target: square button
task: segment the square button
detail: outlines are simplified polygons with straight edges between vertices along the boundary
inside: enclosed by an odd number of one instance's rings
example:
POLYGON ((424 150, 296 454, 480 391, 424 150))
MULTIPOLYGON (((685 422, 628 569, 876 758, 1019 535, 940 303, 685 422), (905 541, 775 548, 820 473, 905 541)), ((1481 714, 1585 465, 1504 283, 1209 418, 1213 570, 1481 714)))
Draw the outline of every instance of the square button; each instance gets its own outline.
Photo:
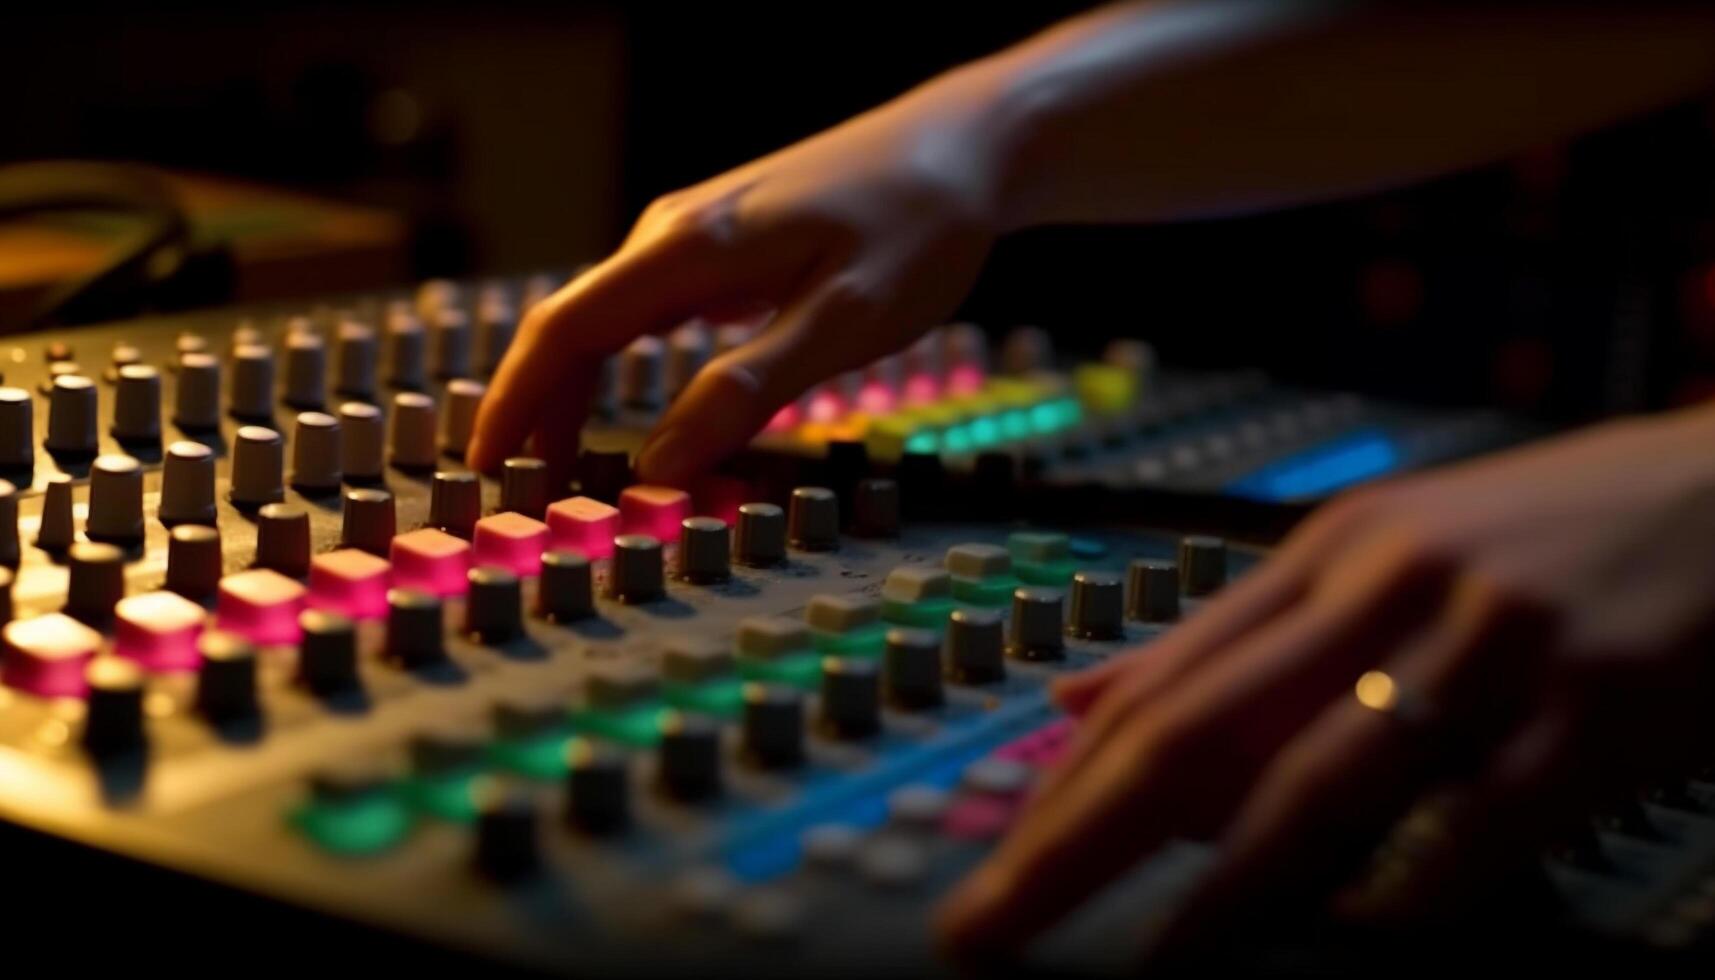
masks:
POLYGON ((149 671, 184 671, 197 669, 201 661, 196 646, 206 620, 205 610, 197 604, 171 591, 157 591, 128 597, 116 604, 115 653, 136 661, 149 671))
POLYGON ((533 577, 540 574, 543 553, 547 548, 549 527, 544 523, 515 512, 504 512, 478 520, 474 533, 474 552, 476 565, 504 568, 521 577, 533 577))
POLYGON ((310 567, 308 603, 312 608, 334 612, 356 620, 383 618, 388 610, 387 593, 390 583, 391 564, 387 560, 358 549, 346 548, 316 556, 310 567))
POLYGON ((957 578, 980 579, 1006 574, 1011 571, 1011 559, 1006 549, 996 545, 971 543, 955 546, 946 552, 945 565, 948 572, 957 578))
POLYGON ((879 621, 881 612, 880 603, 868 597, 853 595, 814 595, 805 612, 806 623, 814 630, 830 633, 844 633, 874 624, 879 621))
POLYGON ((7 686, 43 697, 82 697, 86 691, 84 669, 100 648, 101 634, 70 617, 58 612, 6 624, 4 629, 5 649, 2 679, 7 686))
POLYGON ((223 577, 220 582, 217 604, 217 617, 219 628, 240 634, 258 645, 295 645, 302 637, 298 619, 305 602, 305 587, 298 582, 270 569, 252 569, 223 577))
POLYGON ((740 621, 737 632, 737 648, 740 655, 763 659, 773 659, 793 653, 809 651, 812 647, 812 640, 808 627, 797 621, 780 617, 750 617, 740 621))
POLYGON ((927 565, 906 565, 894 568, 887 576, 883 585, 882 596, 889 601, 904 603, 912 603, 928 599, 951 598, 951 576, 943 569, 927 565))
POLYGON ((555 502, 549 506, 547 514, 551 549, 574 551, 593 561, 612 557, 613 539, 619 532, 619 511, 614 507, 589 497, 577 496, 555 502))
POLYGON ((468 573, 471 561, 471 550, 468 542, 436 529, 426 528, 395 536, 390 551, 394 587, 420 590, 442 597, 464 594, 468 588, 468 573))
POLYGON ((691 516, 691 498, 685 491, 670 487, 646 485, 638 485, 624 489, 619 498, 620 522, 624 533, 649 535, 664 543, 677 542, 682 521, 691 516))

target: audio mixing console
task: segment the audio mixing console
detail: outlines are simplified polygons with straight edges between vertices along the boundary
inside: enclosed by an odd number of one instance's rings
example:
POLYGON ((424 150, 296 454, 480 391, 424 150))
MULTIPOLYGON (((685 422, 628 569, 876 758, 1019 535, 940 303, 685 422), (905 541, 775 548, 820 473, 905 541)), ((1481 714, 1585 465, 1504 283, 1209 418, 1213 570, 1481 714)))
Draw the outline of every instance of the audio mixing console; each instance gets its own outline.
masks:
MULTIPOLYGON (((1216 538, 1089 524, 1047 508, 1048 522, 952 522, 935 503, 963 477, 924 466, 982 418, 1066 413, 1055 432, 1080 432, 1116 367, 1019 381, 1032 395, 936 428, 934 454, 870 439, 893 424, 886 412, 858 439, 897 479, 823 464, 828 483, 712 481, 695 493, 631 484, 624 454, 586 449, 575 489, 550 486, 538 460, 514 458, 497 480, 467 473, 458 461, 483 384, 515 324, 516 283, 469 292, 433 283, 412 302, 354 301, 346 313, 306 308, 301 316, 210 314, 20 338, 1 346, 0 563, 7 566, 0 686, 0 819, 59 840, 499 962, 576 973, 867 975, 932 967, 926 915, 936 896, 990 846, 1070 732, 1044 694, 1050 679, 1148 641, 1257 557, 1216 538)), ((1697 938, 1715 863, 1715 784, 1695 780, 1645 801, 1546 863, 1575 922, 1677 944, 1697 938)), ((1124 963, 1204 852, 1177 844, 1048 938, 1037 953, 1051 969, 1100 971, 1124 963)), ((637 391, 636 348, 618 367, 637 391)))

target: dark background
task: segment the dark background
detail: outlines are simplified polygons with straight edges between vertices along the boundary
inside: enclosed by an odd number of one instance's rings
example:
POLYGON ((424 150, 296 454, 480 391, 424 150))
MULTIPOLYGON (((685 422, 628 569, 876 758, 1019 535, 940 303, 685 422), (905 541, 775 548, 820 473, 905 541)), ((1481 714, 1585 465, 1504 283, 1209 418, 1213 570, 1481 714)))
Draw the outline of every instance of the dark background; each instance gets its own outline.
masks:
MULTIPOLYGON (((67 5, 10 13, 0 64, 0 161, 50 157, 125 159, 259 180, 397 210, 411 219, 411 266, 418 276, 565 267, 609 250, 647 200, 832 124, 954 64, 999 48, 1085 4, 863 4, 659 4, 182 5, 147 9, 67 5)), ((1285 376, 1447 402, 1492 402, 1517 411, 1569 419, 1701 399, 1715 370, 1715 144, 1710 106, 1699 103, 1403 193, 1265 217, 1162 229, 1043 229, 1004 243, 963 314, 996 329, 1031 321, 1087 348, 1112 335, 1147 336, 1172 360, 1202 364, 1259 364, 1285 376)))

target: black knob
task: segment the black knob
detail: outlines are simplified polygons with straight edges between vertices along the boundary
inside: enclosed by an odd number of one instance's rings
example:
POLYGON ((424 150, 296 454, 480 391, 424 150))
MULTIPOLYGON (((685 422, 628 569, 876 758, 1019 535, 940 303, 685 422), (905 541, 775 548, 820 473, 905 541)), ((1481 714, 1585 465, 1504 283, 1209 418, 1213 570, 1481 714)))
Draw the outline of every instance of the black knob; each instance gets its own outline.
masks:
POLYGON ((512 457, 503 463, 501 498, 501 510, 516 512, 536 520, 542 520, 549 501, 548 471, 544 460, 528 457, 512 457))
POLYGON ((1177 565, 1173 562, 1141 559, 1132 561, 1128 567, 1129 596, 1127 614, 1130 619, 1155 623, 1170 622, 1178 618, 1180 603, 1180 579, 1177 565))
POLYGON ((477 475, 468 472, 436 471, 432 477, 429 525, 459 537, 468 539, 472 536, 476 522, 481 516, 481 487, 477 475))
POLYGON ((829 489, 822 487, 799 487, 792 491, 788 516, 788 537, 794 547, 808 551, 827 551, 837 548, 839 540, 839 509, 837 496, 829 489))
POLYGON ((94 628, 102 631, 112 622, 114 605, 124 597, 124 553, 117 547, 105 543, 81 542, 71 546, 68 553, 69 569, 65 614, 94 628))
POLYGON ((647 535, 624 534, 615 537, 609 588, 612 597, 627 604, 643 603, 661 598, 664 591, 664 578, 662 549, 659 541, 647 535))
POLYGON ((145 691, 143 670, 134 660, 118 657, 96 657, 84 670, 87 687, 86 716, 82 738, 83 747, 95 758, 105 758, 121 755, 143 746, 145 738, 143 696, 145 691))
POLYGON ((390 553, 391 543, 396 531, 396 513, 394 497, 388 491, 374 488, 363 488, 346 491, 343 506, 341 544, 383 557, 390 553))
POLYGON ((617 503, 620 494, 632 481, 629 459, 625 451, 609 451, 588 449, 580 454, 576 467, 576 474, 579 487, 583 495, 612 505, 617 503))
POLYGON ((320 697, 328 697, 357 689, 360 683, 357 668, 356 635, 354 624, 344 616, 320 610, 309 610, 299 616, 303 633, 299 651, 299 679, 308 690, 320 697))
POLYGON ((946 505, 946 474, 944 464, 938 454, 907 452, 900 459, 896 475, 900 487, 902 514, 906 520, 920 521, 941 517, 946 505))
POLYGON ((1034 661, 1055 661, 1065 657, 1062 627, 1062 594, 1057 590, 1041 587, 1028 586, 1015 589, 1011 609, 1011 654, 1019 659, 1034 661))
POLYGON ((545 553, 538 583, 537 605, 540 615, 555 622, 571 622, 591 615, 593 608, 591 568, 586 557, 576 552, 566 551, 552 551, 545 553))
POLYGON ((696 584, 711 584, 727 580, 730 576, 729 557, 729 534, 726 522, 712 517, 691 517, 682 521, 679 545, 679 570, 681 579, 696 584))
POLYGON ((663 791, 672 798, 685 802, 697 802, 719 796, 722 788, 722 767, 720 731, 717 722, 707 717, 670 710, 662 718, 658 753, 659 777, 663 791))
POLYGON ((874 538, 890 538, 898 535, 900 523, 900 494, 898 485, 894 480, 877 478, 861 480, 856 486, 854 493, 854 533, 861 537, 874 538))
POLYGON ((829 657, 823 660, 820 694, 822 725, 832 734, 841 739, 859 739, 875 734, 880 728, 880 671, 875 661, 866 659, 829 657))
POLYGON ((522 593, 520 580, 514 572, 494 567, 478 567, 468 573, 469 588, 466 603, 466 631, 487 645, 508 642, 522 633, 522 593))
POLYGON ((258 512, 256 567, 272 569, 290 577, 302 577, 308 574, 311 548, 309 515, 302 507, 280 503, 264 505, 258 512))
POLYGON ((481 873, 500 881, 516 880, 536 870, 540 861, 537 808, 534 798, 525 788, 499 782, 487 782, 478 789, 478 816, 476 838, 476 866, 481 873))
POLYGON ((766 567, 783 561, 786 553, 786 523, 784 513, 777 505, 766 503, 747 503, 740 506, 734 544, 735 557, 740 564, 751 567, 766 567))
POLYGON ((952 677, 960 683, 974 685, 1000 682, 1005 676, 1003 627, 1001 614, 995 610, 958 609, 950 614, 946 644, 949 666, 952 677))
POLYGON ((1219 538, 1204 536, 1187 536, 1180 541, 1179 560, 1181 576, 1181 589, 1187 597, 1202 597, 1219 590, 1226 583, 1226 542, 1219 538))
POLYGON ((388 592, 389 611, 386 627, 385 651, 389 660, 407 669, 417 669, 439 665, 446 660, 442 631, 442 605, 439 598, 429 593, 408 589, 393 589, 388 592))
POLYGON ((439 719, 427 729, 417 734, 410 744, 412 771, 418 775, 431 778, 474 773, 485 761, 489 731, 487 725, 468 719, 439 719))
POLYGON ((897 628, 887 631, 884 658, 884 677, 889 701, 905 709, 918 710, 936 707, 944 703, 943 670, 940 654, 941 641, 937 634, 924 630, 897 628))
POLYGON ((630 816, 627 760, 620 752, 579 737, 569 744, 567 755, 568 768, 566 820, 574 827, 589 834, 606 835, 623 830, 629 823, 630 816))
POLYGON ((194 601, 199 601, 216 592, 223 569, 222 562, 221 535, 216 527, 201 525, 180 525, 173 528, 169 536, 165 588, 194 601))
POLYGON ((743 689, 742 745, 745 755, 756 766, 766 769, 782 769, 798 766, 804 762, 804 713, 802 696, 794 689, 781 685, 748 682, 743 689))
POLYGON ((1118 576, 1107 571, 1078 571, 1073 578, 1070 606, 1070 630, 1073 636, 1104 641, 1123 637, 1123 586, 1118 576))
POLYGON ((219 723, 253 717, 258 710, 257 687, 257 660, 254 646, 240 635, 224 631, 211 631, 203 634, 198 643, 202 664, 198 674, 196 697, 196 709, 211 721, 219 723))

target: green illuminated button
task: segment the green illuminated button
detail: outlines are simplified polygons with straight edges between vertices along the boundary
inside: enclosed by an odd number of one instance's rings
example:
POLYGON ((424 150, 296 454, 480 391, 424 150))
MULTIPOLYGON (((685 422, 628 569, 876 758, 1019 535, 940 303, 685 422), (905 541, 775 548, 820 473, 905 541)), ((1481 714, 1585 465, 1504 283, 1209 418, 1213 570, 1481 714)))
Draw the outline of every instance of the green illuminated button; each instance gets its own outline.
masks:
POLYGON ((882 589, 882 618, 890 623, 928 629, 939 629, 944 627, 953 608, 951 576, 943 569, 927 565, 898 566, 888 574, 882 589))
POLYGON ((881 623, 881 603, 868 597, 852 595, 819 595, 812 598, 806 610, 805 619, 811 630, 815 649, 824 654, 838 656, 879 656, 885 644, 885 631, 881 623))
POLYGON ((1067 535, 1054 532, 1020 531, 1009 535, 1007 548, 1012 560, 1014 572, 1019 580, 1029 584, 1057 586, 1065 586, 1077 569, 1071 557, 1070 541, 1067 535))
POLYGON ((343 857, 362 857, 380 854, 398 845, 409 833, 412 823, 411 811, 391 788, 384 773, 366 762, 325 771, 312 778, 310 799, 291 814, 291 822, 315 844, 328 853, 343 857))
POLYGON ((723 717, 736 716, 742 707, 742 680, 737 671, 733 655, 721 641, 704 636, 683 636, 669 639, 663 652, 662 667, 664 676, 663 697, 667 704, 683 710, 723 717))
POLYGON ((417 810, 442 819, 462 823, 474 820, 476 814, 472 786, 487 764, 488 726, 475 722, 447 721, 435 725, 417 736, 411 743, 412 776, 402 785, 403 795, 417 810))
POLYGON ((653 745, 658 736, 658 716, 663 709, 659 697, 659 684, 654 673, 642 665, 631 662, 612 662, 595 667, 586 679, 583 706, 572 714, 573 727, 580 732, 594 735, 627 745, 643 747, 653 745))
POLYGON ((955 546, 947 551, 944 564, 951 577, 953 596, 960 601, 982 606, 999 606, 1008 604, 1017 581, 1012 572, 1011 559, 1006 549, 995 545, 973 543, 955 546))
POLYGON ((490 760, 499 767, 535 779, 561 779, 565 773, 565 746, 572 733, 568 713, 561 698, 552 694, 515 695, 504 697, 495 707, 494 718, 499 737, 489 748, 490 760))
POLYGON ((811 632, 804 623, 781 617, 751 617, 740 621, 737 633, 737 656, 741 674, 747 680, 770 681, 812 690, 820 682, 820 656, 814 648, 811 632))

